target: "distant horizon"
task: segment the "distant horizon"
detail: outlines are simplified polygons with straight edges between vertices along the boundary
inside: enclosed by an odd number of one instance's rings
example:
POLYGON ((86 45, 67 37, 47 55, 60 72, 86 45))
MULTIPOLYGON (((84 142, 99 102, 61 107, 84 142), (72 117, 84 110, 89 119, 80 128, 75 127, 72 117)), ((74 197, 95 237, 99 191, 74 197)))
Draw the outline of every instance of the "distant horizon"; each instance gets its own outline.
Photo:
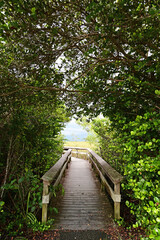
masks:
POLYGON ((80 141, 85 142, 88 135, 87 131, 83 129, 83 127, 78 124, 77 124, 75 119, 72 119, 70 122, 66 123, 66 127, 63 129, 61 133, 64 135, 66 141, 73 141, 77 142, 80 141))

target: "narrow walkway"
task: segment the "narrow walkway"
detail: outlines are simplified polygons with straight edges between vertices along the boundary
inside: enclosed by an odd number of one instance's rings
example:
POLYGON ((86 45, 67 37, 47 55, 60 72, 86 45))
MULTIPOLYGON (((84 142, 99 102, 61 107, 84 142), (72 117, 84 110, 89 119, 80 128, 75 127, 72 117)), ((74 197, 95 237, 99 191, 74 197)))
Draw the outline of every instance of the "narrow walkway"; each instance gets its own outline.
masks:
POLYGON ((65 194, 60 200, 58 204, 58 208, 59 212, 57 216, 54 216, 55 220, 54 229, 77 230, 91 230, 106 229, 108 224, 110 224, 112 221, 113 210, 107 197, 100 189, 100 184, 95 174, 92 170, 91 166, 88 160, 80 159, 72 157, 69 167, 66 171, 65 177, 62 183, 65 190, 65 194))

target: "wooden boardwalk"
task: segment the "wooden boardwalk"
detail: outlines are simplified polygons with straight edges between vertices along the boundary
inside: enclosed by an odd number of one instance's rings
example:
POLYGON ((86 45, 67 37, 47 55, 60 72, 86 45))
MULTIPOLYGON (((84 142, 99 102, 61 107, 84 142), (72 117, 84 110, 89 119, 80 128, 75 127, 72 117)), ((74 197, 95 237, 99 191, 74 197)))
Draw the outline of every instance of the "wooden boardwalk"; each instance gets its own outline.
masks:
POLYGON ((54 216, 55 221, 54 225, 54 229, 77 230, 91 230, 106 229, 108 225, 112 222, 113 214, 113 210, 107 197, 101 190, 99 181, 95 174, 92 170, 91 166, 88 160, 81 159, 72 157, 67 170, 66 171, 65 176, 62 181, 63 186, 65 190, 65 195, 59 199, 57 207, 58 207, 59 213, 54 216))

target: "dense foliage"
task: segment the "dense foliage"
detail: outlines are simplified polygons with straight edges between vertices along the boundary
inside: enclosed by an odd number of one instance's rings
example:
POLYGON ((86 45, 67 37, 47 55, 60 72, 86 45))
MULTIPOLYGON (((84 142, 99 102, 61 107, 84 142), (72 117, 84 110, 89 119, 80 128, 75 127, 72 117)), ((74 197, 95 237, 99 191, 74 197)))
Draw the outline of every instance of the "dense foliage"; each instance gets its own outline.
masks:
POLYGON ((48 76, 52 72, 41 62, 41 70, 37 65, 34 75, 32 71, 34 67, 33 58, 26 61, 31 61, 31 65, 32 70, 24 66, 24 72, 19 71, 22 67, 23 58, 22 53, 28 50, 20 44, 20 37, 16 46, 16 41, 13 36, 4 33, 8 28, 14 30, 14 28, 10 22, 12 17, 11 11, 5 6, 13 3, 8 1, 5 4, 2 0, 0 7, 4 7, 0 11, 1 19, 0 55, 1 72, 0 79, 0 113, 1 117, 0 124, 0 161, 1 159, 0 168, 1 172, 0 179, 2 184, 0 193, 1 199, 0 203, 1 215, 1 227, 4 232, 13 236, 22 233, 26 226, 31 227, 35 230, 44 230, 48 227, 38 222, 41 218, 42 192, 42 183, 40 179, 43 174, 60 158, 63 150, 63 140, 60 134, 64 124, 68 119, 64 105, 60 98, 58 101, 56 94, 48 91, 44 91, 38 92, 33 88, 26 89, 24 85, 28 82, 36 86, 40 86, 39 78, 47 84, 54 84, 54 73, 51 80, 48 76), (38 73, 41 74, 38 79, 38 73))
POLYGON ((109 119, 103 118, 96 118, 89 122, 84 117, 79 123, 87 130, 94 133, 89 135, 89 139, 98 140, 99 149, 96 149, 99 153, 108 163, 125 176, 124 182, 122 184, 123 189, 122 194, 126 197, 127 196, 126 204, 131 210, 131 214, 135 215, 136 219, 133 225, 135 228, 144 227, 151 232, 150 239, 159 239, 160 231, 160 184, 159 180, 160 174, 160 156, 159 152, 160 146, 159 132, 160 120, 160 116, 155 112, 151 113, 146 113, 143 115, 137 115, 136 119, 126 124, 126 120, 119 117, 116 122, 117 126, 123 123, 123 127, 119 130, 117 129, 113 131, 113 127, 109 119))
POLYGON ((122 140, 124 143, 124 158, 125 162, 124 171, 124 175, 126 175, 126 179, 125 184, 122 185, 130 197, 131 200, 126 202, 127 206, 129 206, 132 212, 136 217, 136 222, 134 227, 143 226, 151 232, 150 239, 154 239, 158 240, 160 236, 160 184, 159 180, 160 176, 160 155, 159 151, 160 147, 159 131, 160 121, 160 115, 155 112, 151 113, 148 112, 143 115, 138 115, 135 120, 128 123, 124 125, 123 129, 122 140))
MULTIPOLYGON (((0 130, 1 130, 0 156, 1 162, 0 169, 1 167, 1 180, 2 184, 1 193, 1 203, 4 203, 3 207, 3 211, 1 215, 1 227, 11 234, 17 234, 17 230, 22 231, 26 224, 31 222, 27 219, 30 215, 38 218, 40 220, 41 213, 40 213, 42 197, 42 183, 40 180, 41 176, 60 158, 63 150, 63 140, 60 134, 60 132, 66 119, 64 114, 65 110, 63 106, 56 107, 56 104, 49 104, 41 105, 37 103, 35 104, 31 104, 27 106, 22 105, 12 111, 7 117, 2 119, 0 130)), ((41 228, 38 224, 37 229, 41 228)))
POLYGON ((124 165, 123 158, 122 139, 118 136, 117 132, 113 130, 111 123, 111 121, 107 118, 98 117, 91 120, 93 121, 91 121, 86 117, 81 118, 76 122, 79 124, 88 132, 88 136, 86 137, 86 141, 95 145, 95 151, 104 159, 115 169, 123 174, 124 170, 123 163, 124 165))
POLYGON ((51 94, 66 97, 65 99, 68 107, 71 111, 88 114, 98 114, 102 111, 104 115, 108 115, 113 119, 115 113, 125 117, 129 120, 148 111, 159 111, 158 99, 155 91, 159 89, 159 77, 160 73, 159 58, 159 5, 158 1, 131 1, 127 0, 113 1, 105 0, 91 1, 79 1, 69 0, 64 2, 60 0, 54 1, 17 1, 2 1, 1 22, 2 34, 1 43, 3 47, 2 53, 3 75, 2 81, 3 85, 3 96, 22 94, 23 96, 38 91, 45 92, 48 90, 51 94), (5 66, 11 70, 6 75, 5 66), (9 85, 7 79, 11 79, 9 85))
MULTIPOLYGON (((40 100, 44 104, 48 102, 65 100, 67 108, 73 113, 95 116, 102 112, 104 116, 109 117, 112 123, 113 133, 117 133, 122 145, 120 152, 124 152, 123 160, 126 177, 125 187, 128 195, 134 199, 127 204, 138 219, 135 226, 141 225, 148 228, 150 232, 150 238, 158 240, 160 236, 159 205, 160 194, 158 181, 159 175, 159 109, 160 70, 159 39, 160 18, 159 11, 160 5, 158 0, 145 1, 141 0, 134 1, 124 0, 113 1, 109 0, 68 0, 64 1, 60 0, 51 1, 47 0, 39 1, 23 0, 7 1, 0 2, 1 34, 0 43, 1 47, 0 60, 1 67, 0 102, 3 118, 11 120, 17 126, 18 120, 28 124, 25 116, 30 114, 30 110, 24 111, 30 103, 40 100), (13 118, 13 111, 20 111, 20 117, 13 118)), ((15 139, 15 135, 11 134, 3 147, 7 146, 5 159, 10 158, 9 150, 15 139)), ((39 156, 36 150, 36 157, 32 157, 34 163, 35 158, 39 156)), ((32 141, 27 134, 26 141, 32 141)), ((29 124, 30 134, 32 134, 32 128, 29 124)), ((22 138, 21 134, 19 142, 23 144, 22 138)), ((35 109, 38 113, 39 104, 35 109)), ((40 114, 40 118, 45 117, 40 114)), ((15 145, 16 152, 18 147, 15 145)))

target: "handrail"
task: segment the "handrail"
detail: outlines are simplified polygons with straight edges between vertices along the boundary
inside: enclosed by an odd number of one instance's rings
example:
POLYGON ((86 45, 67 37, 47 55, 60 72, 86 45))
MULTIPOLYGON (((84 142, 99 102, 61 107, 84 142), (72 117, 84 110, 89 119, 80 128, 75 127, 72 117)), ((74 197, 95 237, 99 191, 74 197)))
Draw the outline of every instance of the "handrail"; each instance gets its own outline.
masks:
MULTIPOLYGON (((67 150, 67 149, 83 150, 87 150, 88 154, 88 157, 95 169, 99 176, 101 180, 101 184, 104 186, 114 202, 114 217, 117 219, 121 218, 120 217, 120 204, 121 200, 120 187, 120 183, 123 179, 123 176, 119 173, 113 168, 103 159, 97 154, 92 150, 88 148, 70 147, 66 147, 63 149, 67 150), (110 183, 111 180, 112 184, 113 182, 114 188, 113 190, 112 187, 110 183), (109 182, 108 180, 109 178, 109 182)), ((78 153, 76 153, 76 157, 78 157, 78 153)))
POLYGON ((65 152, 62 156, 56 163, 53 167, 52 167, 42 176, 43 184, 42 208, 42 221, 44 224, 47 220, 47 210, 49 202, 51 195, 49 192, 49 188, 50 184, 53 184, 53 186, 57 186, 59 183, 66 168, 67 167, 72 155, 75 154, 74 149, 77 150, 76 155, 77 158, 79 153, 79 155, 85 154, 100 177, 102 186, 104 186, 114 202, 114 217, 117 219, 121 218, 120 217, 120 204, 121 200, 120 189, 120 182, 121 182, 123 178, 121 174, 119 173, 97 154, 92 150, 88 148, 72 147, 64 147, 65 152), (111 181, 115 187, 113 189, 110 183, 111 181), (87 152, 77 152, 80 150, 84 150, 87 152))
POLYGON ((52 167, 43 175, 41 179, 43 180, 43 188, 42 205, 42 223, 46 223, 47 221, 47 210, 51 195, 49 192, 49 187, 51 183, 52 183, 54 187, 58 185, 67 166, 71 158, 71 149, 69 149, 56 163, 53 167, 52 167))
POLYGON ((76 147, 64 147, 64 150, 72 149, 81 150, 87 150, 88 152, 88 148, 76 147))
POLYGON ((121 200, 120 187, 120 183, 123 179, 123 176, 119 173, 113 168, 104 160, 92 150, 88 149, 89 153, 89 157, 96 170, 100 177, 102 184, 110 195, 114 203, 114 216, 116 219, 120 219, 120 204, 121 200), (108 179, 114 184, 114 189, 112 189, 112 187, 109 182, 108 179))
POLYGON ((122 181, 123 178, 122 175, 113 168, 104 160, 97 154, 93 151, 89 149, 88 148, 89 153, 94 157, 101 168, 101 170, 105 172, 106 174, 111 180, 114 184, 116 184, 122 181))
POLYGON ((54 179, 55 179, 58 174, 60 170, 63 166, 66 161, 67 157, 71 154, 71 149, 69 149, 55 164, 52 168, 51 168, 43 175, 41 179, 44 181, 46 181, 50 183, 52 183, 54 179))

